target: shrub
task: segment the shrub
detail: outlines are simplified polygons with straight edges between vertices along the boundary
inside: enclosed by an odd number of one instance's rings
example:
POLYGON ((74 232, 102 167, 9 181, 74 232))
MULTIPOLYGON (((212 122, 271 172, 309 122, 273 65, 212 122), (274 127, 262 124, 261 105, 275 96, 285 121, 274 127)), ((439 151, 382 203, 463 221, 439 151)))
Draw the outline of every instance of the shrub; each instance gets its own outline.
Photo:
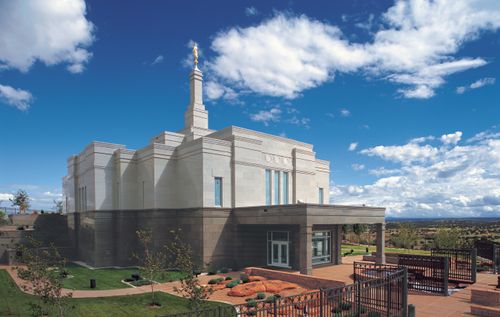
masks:
POLYGON ((265 302, 270 303, 274 302, 277 298, 275 296, 271 295, 272 296, 268 296, 265 301, 265 302))
POLYGON ((229 281, 227 280, 232 280, 232 277, 228 276, 224 278, 226 279, 224 280, 229 281))
POLYGON ((381 317, 381 316, 380 312, 372 311, 370 311, 367 316, 368 317, 381 317))
POLYGON ((208 281, 208 284, 216 284, 221 282, 225 279, 221 278, 215 278, 217 279, 212 279, 208 281))
POLYGON ((247 308, 248 307, 255 307, 257 306, 257 302, 255 300, 252 299, 250 300, 246 303, 247 308))
POLYGON ((217 271, 216 273, 216 270, 212 270, 212 269, 208 271, 207 274, 208 275, 216 275, 217 271))
POLYGON ((250 281, 248 275, 246 274, 242 274, 241 273, 240 278, 243 283, 248 283, 250 281))
POLYGON ((227 284, 226 285, 227 288, 232 288, 239 284, 240 283, 240 279, 236 279, 232 281, 227 284))
POLYGON ((245 301, 248 302, 254 299, 252 298, 246 298, 245 301))
POLYGON ((263 292, 259 293, 256 295, 256 299, 261 300, 266 298, 266 297, 265 293, 261 293, 263 292))
POLYGON ((279 294, 274 294, 273 296, 277 299, 281 298, 282 296, 279 294))
POLYGON ((224 274, 229 272, 229 269, 224 267, 225 268, 221 268, 220 271, 220 272, 224 274))
POLYGON ((141 286, 150 285, 152 284, 150 280, 144 279, 140 280, 138 280, 131 283, 132 285, 137 286, 141 286))

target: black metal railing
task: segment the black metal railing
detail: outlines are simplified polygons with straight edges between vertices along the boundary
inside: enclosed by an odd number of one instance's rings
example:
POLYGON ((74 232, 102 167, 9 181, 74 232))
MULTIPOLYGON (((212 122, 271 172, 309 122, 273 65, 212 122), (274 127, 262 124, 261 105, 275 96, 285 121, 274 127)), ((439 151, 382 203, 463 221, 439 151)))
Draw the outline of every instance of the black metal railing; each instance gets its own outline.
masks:
POLYGON ((437 294, 448 295, 448 262, 446 257, 438 257, 414 255, 398 255, 398 265, 369 263, 365 262, 354 262, 354 278, 356 282, 381 278, 389 275, 402 268, 406 268, 408 273, 408 290, 419 293, 433 293, 437 294))
POLYGON ((490 262, 493 272, 500 275, 500 244, 498 244, 493 241, 485 239, 482 239, 475 241, 474 246, 477 250, 477 256, 487 260, 490 262))
POLYGON ((459 283, 476 283, 476 274, 477 268, 476 266, 477 250, 474 248, 470 249, 431 249, 431 256, 443 256, 448 257, 449 261, 449 281, 459 283))
POLYGON ((442 294, 446 296, 448 295, 449 262, 447 257, 441 256, 411 255, 407 254, 400 254, 398 257, 398 266, 407 268, 408 272, 408 289, 423 293, 435 293, 442 294))
POLYGON ((254 316, 259 317, 286 316, 297 317, 301 316, 336 317, 382 316, 399 317, 406 317, 408 303, 407 272, 406 268, 396 268, 383 277, 361 280, 353 284, 341 287, 321 290, 293 296, 256 301, 250 301, 245 304, 230 306, 224 306, 164 316, 168 317, 189 317, 193 316, 212 317, 241 317, 254 316))

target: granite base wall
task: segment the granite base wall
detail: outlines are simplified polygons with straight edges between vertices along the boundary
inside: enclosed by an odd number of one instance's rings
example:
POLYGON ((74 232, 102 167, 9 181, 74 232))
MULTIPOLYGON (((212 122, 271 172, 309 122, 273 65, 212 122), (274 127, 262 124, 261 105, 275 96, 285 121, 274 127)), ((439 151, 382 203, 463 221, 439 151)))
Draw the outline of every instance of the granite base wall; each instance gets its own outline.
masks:
POLYGON ((229 210, 192 209, 172 210, 158 210, 119 210, 77 213, 72 214, 72 219, 69 225, 73 234, 76 246, 78 259, 95 267, 128 266, 137 264, 132 255, 141 253, 136 234, 137 230, 152 229, 155 248, 162 248, 171 241, 171 231, 181 229, 183 239, 191 245, 196 262, 201 266, 211 266, 218 267, 235 265, 233 254, 234 249, 233 240, 234 229, 231 223, 229 210))

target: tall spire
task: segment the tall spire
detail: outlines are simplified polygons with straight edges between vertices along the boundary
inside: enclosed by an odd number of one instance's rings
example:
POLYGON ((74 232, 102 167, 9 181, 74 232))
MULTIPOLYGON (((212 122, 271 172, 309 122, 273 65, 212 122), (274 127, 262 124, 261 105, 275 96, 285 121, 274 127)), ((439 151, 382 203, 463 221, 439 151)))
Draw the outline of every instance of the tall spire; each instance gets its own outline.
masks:
POLYGON ((208 114, 203 103, 203 95, 202 91, 203 77, 202 72, 198 68, 198 47, 197 43, 194 43, 193 50, 194 68, 190 74, 189 78, 190 80, 190 101, 187 110, 185 114, 185 132, 192 132, 196 129, 208 129, 208 114))

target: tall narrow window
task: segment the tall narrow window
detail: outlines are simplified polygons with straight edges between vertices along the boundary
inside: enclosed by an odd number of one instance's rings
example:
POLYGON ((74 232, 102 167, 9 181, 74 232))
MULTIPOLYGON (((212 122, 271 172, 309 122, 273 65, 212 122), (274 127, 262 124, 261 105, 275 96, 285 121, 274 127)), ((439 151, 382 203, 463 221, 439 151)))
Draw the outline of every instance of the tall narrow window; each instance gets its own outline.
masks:
POLYGON ((220 207, 222 207, 222 178, 220 177, 215 177, 214 182, 215 202, 215 206, 220 207))
POLYGON ((265 173, 265 189, 266 201, 266 205, 271 205, 271 170, 266 170, 265 173))
POLYGON ((275 205, 279 205, 280 203, 280 172, 278 171, 274 171, 274 203, 275 205))
POLYGON ((283 193, 282 196, 283 204, 287 204, 289 203, 288 198, 288 172, 283 172, 282 185, 282 189, 283 193))
POLYGON ((324 192, 323 188, 319 188, 319 204, 324 204, 324 192))

